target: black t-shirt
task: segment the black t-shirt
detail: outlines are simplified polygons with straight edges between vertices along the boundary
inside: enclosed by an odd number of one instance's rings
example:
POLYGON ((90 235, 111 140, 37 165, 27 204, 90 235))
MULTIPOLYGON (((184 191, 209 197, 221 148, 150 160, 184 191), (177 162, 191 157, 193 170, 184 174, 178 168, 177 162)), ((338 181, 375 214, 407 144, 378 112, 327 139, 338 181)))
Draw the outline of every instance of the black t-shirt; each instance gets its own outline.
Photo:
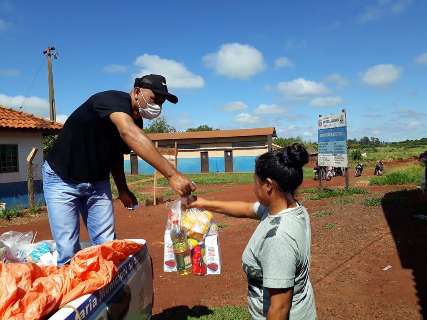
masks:
MULTIPOLYGON (((114 162, 121 158, 124 153, 129 153, 130 149, 122 140, 116 127, 110 120, 109 115, 114 112, 123 112, 129 114, 132 118, 131 99, 129 94, 121 91, 104 91, 96 94, 92 96, 72 113, 66 121, 62 130, 57 140, 52 149, 47 156, 47 160, 52 169, 63 179, 79 182, 93 182, 108 179, 114 162)), ((137 125, 142 129, 142 119, 134 120, 137 125)))

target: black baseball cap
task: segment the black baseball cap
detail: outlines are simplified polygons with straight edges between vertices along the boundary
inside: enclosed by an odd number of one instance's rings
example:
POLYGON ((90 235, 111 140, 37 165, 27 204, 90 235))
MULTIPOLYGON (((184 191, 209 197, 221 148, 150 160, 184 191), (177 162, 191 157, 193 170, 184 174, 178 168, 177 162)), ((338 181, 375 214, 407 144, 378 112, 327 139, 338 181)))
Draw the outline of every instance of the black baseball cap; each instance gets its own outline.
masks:
POLYGON ((150 89, 156 94, 162 96, 166 99, 172 103, 176 104, 178 101, 178 97, 168 92, 166 81, 165 77, 158 75, 154 74, 150 74, 144 76, 140 78, 136 78, 134 83, 134 87, 150 89))

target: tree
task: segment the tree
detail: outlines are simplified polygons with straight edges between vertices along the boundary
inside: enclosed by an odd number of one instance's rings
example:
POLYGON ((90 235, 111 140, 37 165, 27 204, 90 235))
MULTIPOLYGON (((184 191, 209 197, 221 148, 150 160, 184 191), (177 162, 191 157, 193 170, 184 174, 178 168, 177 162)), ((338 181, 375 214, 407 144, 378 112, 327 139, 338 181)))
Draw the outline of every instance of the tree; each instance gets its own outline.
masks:
POLYGON ((149 124, 144 130, 145 133, 163 133, 176 132, 176 130, 173 126, 169 125, 164 117, 159 117, 149 122, 149 124))
POLYGON ((362 145, 368 145, 370 144, 370 140, 369 137, 365 136, 359 140, 359 143, 362 145))
POLYGON ((285 147, 291 145, 295 143, 303 143, 303 141, 301 137, 295 137, 297 138, 292 137, 286 138, 279 137, 273 139, 273 143, 282 147, 285 147))
POLYGON ((213 129, 213 128, 205 124, 201 125, 197 126, 199 127, 193 128, 189 128, 185 131, 189 132, 204 131, 213 131, 218 129, 213 129))

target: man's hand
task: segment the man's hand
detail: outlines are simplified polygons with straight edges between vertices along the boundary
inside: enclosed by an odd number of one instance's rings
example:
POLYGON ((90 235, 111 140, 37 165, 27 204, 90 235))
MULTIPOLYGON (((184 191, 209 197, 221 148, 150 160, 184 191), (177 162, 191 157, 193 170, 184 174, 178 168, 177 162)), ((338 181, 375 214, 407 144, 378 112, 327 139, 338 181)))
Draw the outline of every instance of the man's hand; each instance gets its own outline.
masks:
POLYGON ((130 190, 126 190, 119 193, 119 197, 118 197, 126 208, 133 208, 138 205, 138 202, 135 196, 130 190))
POLYGON ((178 172, 177 172, 169 178, 169 183, 172 189, 176 191, 181 197, 190 195, 190 194, 196 190, 196 185, 192 182, 186 177, 178 172))

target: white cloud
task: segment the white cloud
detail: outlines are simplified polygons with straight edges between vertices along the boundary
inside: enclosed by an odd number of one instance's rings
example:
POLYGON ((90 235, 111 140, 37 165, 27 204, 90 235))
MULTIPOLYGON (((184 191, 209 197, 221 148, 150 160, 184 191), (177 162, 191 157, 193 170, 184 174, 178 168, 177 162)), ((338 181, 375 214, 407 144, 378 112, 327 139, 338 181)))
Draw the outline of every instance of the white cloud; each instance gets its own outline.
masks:
POLYGON ((331 83, 335 84, 337 88, 342 88, 347 86, 348 84, 349 86, 349 81, 344 77, 341 75, 337 73, 333 73, 326 77, 325 82, 331 83))
POLYGON ((136 58, 135 65, 141 68, 137 75, 137 78, 150 73, 165 75, 167 81, 168 87, 173 88, 186 88, 184 89, 201 88, 204 86, 204 79, 200 76, 194 74, 187 69, 183 64, 173 60, 160 58, 159 56, 155 55, 144 54, 136 58))
POLYGON ((20 73, 21 72, 17 69, 0 69, 0 76, 10 77, 14 77, 19 75, 20 73))
POLYGON ((384 87, 389 85, 396 81, 400 76, 401 72, 401 68, 398 67, 392 64, 379 64, 381 65, 376 65, 370 68, 362 74, 362 80, 365 84, 376 87, 384 87))
POLYGON ((234 101, 236 102, 232 102, 225 105, 223 109, 228 112, 234 111, 247 109, 248 106, 243 102, 241 101, 234 101))
POLYGON ((427 65, 427 52, 426 52, 424 53, 423 53, 416 57, 415 62, 419 64, 427 65))
POLYGON ((262 53, 252 46, 238 43, 229 43, 222 45, 218 52, 208 54, 203 57, 203 61, 207 67, 213 68, 218 74, 231 78, 238 79, 247 79, 262 71, 265 67, 264 59, 262 53))
POLYGON ((279 114, 287 112, 287 110, 286 109, 274 104, 269 105, 267 104, 261 104, 255 109, 254 113, 259 115, 270 114, 279 114))
POLYGON ((23 96, 11 96, 0 94, 0 104, 7 107, 11 107, 15 109, 19 109, 22 106, 23 111, 39 115, 45 115, 49 109, 49 105, 48 101, 42 98, 34 96, 27 97, 23 96))
POLYGON ((285 57, 280 57, 275 60, 275 66, 279 68, 282 67, 293 67, 294 65, 294 64, 289 58, 285 57))
POLYGON ((374 5, 370 5, 365 8, 363 13, 359 17, 359 22, 364 23, 377 20, 390 15, 397 15, 403 13, 412 4, 413 0, 377 0, 374 5))
POLYGON ((65 123, 65 122, 69 116, 70 115, 61 114, 57 114, 56 117, 56 121, 60 123, 65 123))
POLYGON ((396 118, 400 120, 403 119, 409 119, 418 120, 422 118, 427 117, 427 113, 423 112, 419 112, 419 111, 407 108, 405 109, 401 109, 397 111, 392 112, 392 114, 396 116, 396 118))
POLYGON ((10 26, 10 23, 4 20, 5 19, 0 19, 0 32, 7 30, 10 26))
POLYGON ((235 116, 234 121, 240 124, 253 124, 259 122, 259 120, 260 120, 258 116, 254 116, 248 113, 241 113, 235 116))
POLYGON ((184 131, 190 127, 192 127, 194 124, 190 114, 183 112, 185 113, 181 113, 177 116, 173 117, 168 117, 166 118, 168 123, 173 127, 179 131, 184 131))
POLYGON ((312 96, 327 94, 329 90, 323 83, 307 80, 303 78, 299 78, 288 82, 280 82, 277 87, 278 87, 279 91, 283 93, 288 96, 298 98, 306 98, 312 96))
POLYGON ((104 72, 114 74, 123 74, 127 72, 128 68, 127 66, 115 64, 108 64, 110 65, 106 65, 103 69, 104 72))
POLYGON ((329 107, 338 106, 342 104, 343 104, 344 100, 341 97, 337 96, 329 96, 327 97, 319 97, 315 98, 310 101, 310 105, 317 107, 329 107))

